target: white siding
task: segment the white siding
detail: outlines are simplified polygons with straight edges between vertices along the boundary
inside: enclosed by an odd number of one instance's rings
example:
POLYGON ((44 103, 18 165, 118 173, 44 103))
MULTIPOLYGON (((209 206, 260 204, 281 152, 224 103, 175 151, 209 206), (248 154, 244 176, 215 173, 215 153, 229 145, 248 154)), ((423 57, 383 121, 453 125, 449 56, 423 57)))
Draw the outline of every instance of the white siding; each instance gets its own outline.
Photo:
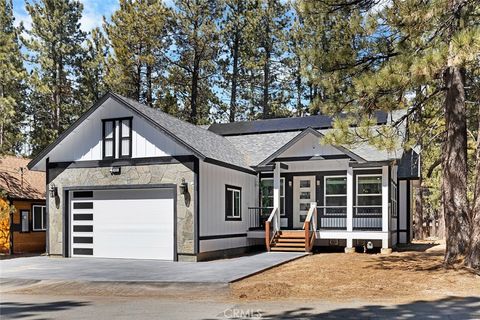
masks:
POLYGON ((145 120, 112 99, 108 99, 105 103, 96 110, 86 119, 55 148, 49 156, 51 162, 74 161, 102 160, 102 119, 129 117, 133 117, 132 126, 132 158, 153 157, 181 155, 189 155, 192 153, 168 136, 155 128, 145 120))
POLYGON ((341 159, 339 160, 315 160, 292 162, 284 162, 289 166, 288 170, 283 170, 289 172, 304 172, 323 171, 327 171, 347 170, 349 166, 349 159, 341 159))
MULTIPOLYGON (((258 186, 257 177, 254 175, 200 161, 200 170, 199 174, 200 184, 200 237, 247 233, 250 224, 248 207, 254 207, 258 202, 258 186), (242 188, 241 199, 241 209, 242 219, 239 221, 225 221, 225 185, 230 185, 242 188)), ((242 247, 247 245, 247 240, 245 236, 244 238, 228 238, 205 240, 200 240, 200 252, 219 250, 238 247, 242 247)))
POLYGON ((320 138, 312 134, 307 134, 306 136, 282 153, 279 157, 294 157, 311 156, 334 155, 342 155, 345 154, 333 147, 329 145, 324 145, 320 143, 320 138))

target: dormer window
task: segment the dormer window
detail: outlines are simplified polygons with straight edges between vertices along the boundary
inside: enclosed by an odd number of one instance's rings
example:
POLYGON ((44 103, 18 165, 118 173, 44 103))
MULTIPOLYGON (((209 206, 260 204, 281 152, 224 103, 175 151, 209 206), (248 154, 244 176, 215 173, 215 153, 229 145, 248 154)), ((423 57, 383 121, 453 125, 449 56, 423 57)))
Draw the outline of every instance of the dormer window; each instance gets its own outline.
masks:
POLYGON ((120 118, 116 119, 106 119, 102 120, 103 124, 103 159, 130 158, 132 154, 132 118, 120 118))

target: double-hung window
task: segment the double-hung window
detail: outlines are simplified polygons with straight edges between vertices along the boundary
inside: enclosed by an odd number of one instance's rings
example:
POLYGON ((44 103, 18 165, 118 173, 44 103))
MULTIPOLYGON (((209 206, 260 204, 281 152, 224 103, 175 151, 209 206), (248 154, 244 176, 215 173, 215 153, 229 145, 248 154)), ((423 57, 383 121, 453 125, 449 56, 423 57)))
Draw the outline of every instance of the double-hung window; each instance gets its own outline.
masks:
POLYGON ((397 216, 397 187, 395 183, 393 181, 391 184, 391 217, 396 218, 397 216))
POLYGON ((241 220, 241 188, 233 186, 227 185, 225 187, 225 205, 226 215, 225 213, 226 220, 241 220))
POLYGON ((45 231, 46 229, 47 222, 46 215, 46 207, 44 206, 38 205, 34 205, 32 206, 33 218, 33 230, 36 231, 45 231))
POLYGON ((381 214, 382 210, 382 175, 357 175, 357 214, 381 214))
POLYGON ((324 201, 325 211, 324 211, 326 215, 331 214, 335 215, 336 214, 346 215, 347 209, 347 185, 345 176, 337 176, 333 177, 325 177, 324 180, 325 189, 324 192, 324 201))
POLYGON ((127 158, 131 157, 132 153, 132 118, 120 118, 118 119, 107 119, 103 120, 103 159, 127 158))
MULTIPOLYGON (((272 207, 273 209, 274 189, 273 178, 261 178, 261 207, 272 207)), ((285 216, 285 178, 280 178, 280 215, 285 216)))

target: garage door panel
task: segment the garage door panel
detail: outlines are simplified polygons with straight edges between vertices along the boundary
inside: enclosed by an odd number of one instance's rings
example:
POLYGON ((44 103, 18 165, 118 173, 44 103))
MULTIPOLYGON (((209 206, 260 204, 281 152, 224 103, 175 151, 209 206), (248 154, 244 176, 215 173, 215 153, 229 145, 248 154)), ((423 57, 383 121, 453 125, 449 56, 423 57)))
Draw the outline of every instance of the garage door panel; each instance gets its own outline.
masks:
POLYGON ((174 210, 173 189, 129 189, 127 190, 95 190, 92 195, 93 199, 91 209, 89 204, 78 205, 74 198, 71 205, 73 218, 72 225, 72 254, 77 255, 92 255, 96 257, 117 258, 156 259, 174 260, 174 210), (91 234, 92 245, 88 239, 91 234), (87 250, 80 249, 93 249, 93 253, 87 250))

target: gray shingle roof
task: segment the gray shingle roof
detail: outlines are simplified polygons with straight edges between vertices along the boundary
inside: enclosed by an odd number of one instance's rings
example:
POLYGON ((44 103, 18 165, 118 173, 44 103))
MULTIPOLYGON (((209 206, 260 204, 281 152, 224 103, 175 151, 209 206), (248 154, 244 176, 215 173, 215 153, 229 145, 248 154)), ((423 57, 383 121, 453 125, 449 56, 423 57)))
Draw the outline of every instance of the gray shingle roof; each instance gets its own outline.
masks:
POLYGON ((184 144, 203 156, 209 158, 234 165, 244 168, 250 169, 245 159, 245 155, 240 152, 230 141, 225 138, 203 128, 194 125, 176 118, 159 110, 144 105, 136 101, 117 94, 113 94, 118 98, 154 122, 177 139, 181 140, 184 144))

